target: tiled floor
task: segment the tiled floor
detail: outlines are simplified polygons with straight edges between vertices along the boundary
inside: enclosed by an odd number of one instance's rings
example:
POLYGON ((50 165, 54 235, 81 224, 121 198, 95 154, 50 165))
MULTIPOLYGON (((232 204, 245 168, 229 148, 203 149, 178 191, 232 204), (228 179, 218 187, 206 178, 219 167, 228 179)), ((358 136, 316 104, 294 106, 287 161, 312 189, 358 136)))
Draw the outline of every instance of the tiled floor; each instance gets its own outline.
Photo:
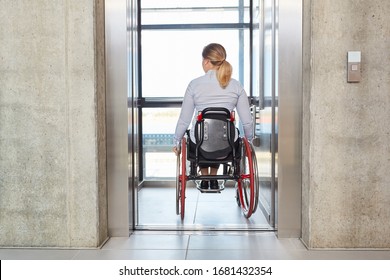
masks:
POLYGON ((207 230, 216 229, 227 230, 225 229, 248 230, 256 229, 261 230, 272 229, 259 208, 256 211, 248 220, 242 215, 241 210, 236 201, 236 194, 233 186, 228 186, 220 193, 202 193, 196 189, 195 184, 191 181, 187 183, 185 206, 185 217, 183 221, 176 213, 176 189, 173 185, 165 188, 157 187, 146 187, 141 189, 138 193, 138 228, 147 229, 161 229, 161 228, 173 230, 182 229, 188 230, 201 229, 207 230))
POLYGON ((360 250, 308 250, 298 238, 278 239, 273 231, 265 231, 269 226, 259 210, 248 220, 243 217, 235 201, 233 190, 226 189, 220 194, 202 194, 195 189, 189 189, 187 195, 186 216, 184 222, 176 215, 175 204, 175 188, 158 189, 146 188, 139 191, 139 228, 144 229, 135 231, 128 237, 114 237, 109 239, 101 249, 10 249, 4 248, 0 250, 0 260, 29 260, 33 259, 44 260, 152 260, 243 260, 251 259, 278 260, 332 260, 336 259, 357 260, 383 260, 390 260, 390 251, 360 250), (165 230, 155 230, 158 228, 165 228, 165 230))
POLYGON ((100 249, 76 249, 72 250, 64 249, 0 249, 0 259, 5 260, 48 260, 52 259, 59 260, 256 260, 260 259, 267 260, 332 260, 336 259, 347 260, 390 260, 390 251, 342 250, 307 250, 299 239, 279 239, 271 232, 252 232, 246 233, 238 232, 152 232, 137 231, 128 238, 112 238, 100 249))

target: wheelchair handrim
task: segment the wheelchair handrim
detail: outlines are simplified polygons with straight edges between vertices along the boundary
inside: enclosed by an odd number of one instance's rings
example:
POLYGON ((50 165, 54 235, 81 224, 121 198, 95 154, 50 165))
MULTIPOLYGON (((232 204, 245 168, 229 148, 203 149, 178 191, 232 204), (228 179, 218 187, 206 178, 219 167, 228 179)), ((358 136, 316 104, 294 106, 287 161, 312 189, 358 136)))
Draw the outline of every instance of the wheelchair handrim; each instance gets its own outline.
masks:
POLYGON ((240 167, 245 170, 240 170, 240 172, 245 171, 245 174, 240 174, 240 178, 238 181, 238 186, 240 202, 242 210, 246 218, 250 217, 254 211, 255 202, 254 173, 253 163, 252 156, 252 150, 249 143, 247 139, 243 138, 243 148, 245 152, 242 155, 243 166, 240 167), (248 179, 249 181, 249 195, 248 194, 247 189, 248 179), (249 167, 248 173, 245 167, 247 166, 249 167), (246 159, 248 160, 248 164, 246 165, 246 159), (249 200, 248 197, 249 196, 249 200))

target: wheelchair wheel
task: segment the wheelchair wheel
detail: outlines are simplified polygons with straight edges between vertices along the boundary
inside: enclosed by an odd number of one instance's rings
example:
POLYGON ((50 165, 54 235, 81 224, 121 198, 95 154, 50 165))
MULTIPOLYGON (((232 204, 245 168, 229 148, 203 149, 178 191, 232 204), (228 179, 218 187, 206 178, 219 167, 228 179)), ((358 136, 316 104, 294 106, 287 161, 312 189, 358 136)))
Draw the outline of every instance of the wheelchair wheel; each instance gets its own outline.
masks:
POLYGON ((241 159, 240 164, 240 177, 237 183, 237 204, 240 206, 245 217, 248 218, 256 211, 256 207, 258 203, 258 194, 259 190, 257 164, 255 153, 253 148, 246 138, 243 138, 243 144, 242 146, 243 150, 241 159))
POLYGON ((184 138, 182 139, 181 148, 181 155, 177 156, 176 177, 176 213, 177 215, 181 214, 181 219, 184 219, 185 209, 185 193, 187 177, 186 174, 186 142, 184 138))
POLYGON ((181 169, 180 171, 181 165, 181 155, 179 155, 177 156, 176 171, 176 214, 179 215, 180 213, 180 196, 181 184, 180 180, 181 169))
POLYGON ((254 203, 253 210, 252 214, 255 213, 258 207, 259 197, 259 192, 260 184, 258 170, 257 160, 254 147, 253 146, 251 143, 249 143, 251 148, 252 158, 253 167, 254 175, 254 196, 255 201, 254 203))

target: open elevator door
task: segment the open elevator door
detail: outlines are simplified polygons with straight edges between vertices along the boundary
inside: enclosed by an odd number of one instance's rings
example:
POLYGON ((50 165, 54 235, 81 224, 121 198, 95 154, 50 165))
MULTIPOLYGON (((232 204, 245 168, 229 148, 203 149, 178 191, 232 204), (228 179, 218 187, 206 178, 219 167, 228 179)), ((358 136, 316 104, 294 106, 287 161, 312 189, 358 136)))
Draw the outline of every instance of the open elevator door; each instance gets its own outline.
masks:
POLYGON ((136 63, 133 67, 134 78, 136 85, 131 89, 137 91, 133 95, 135 100, 132 104, 135 113, 130 126, 138 128, 134 146, 137 150, 135 159, 139 178, 134 186, 134 229, 181 230, 274 230, 275 212, 276 170, 275 165, 277 132, 275 118, 276 114, 275 75, 265 76, 271 70, 262 64, 273 60, 272 74, 275 70, 275 44, 271 48, 267 45, 269 32, 265 26, 266 7, 263 1, 240 0, 222 1, 201 1, 183 2, 179 8, 176 1, 138 0, 137 26, 129 29, 136 29, 138 33, 132 54, 136 63), (183 221, 175 212, 175 166, 176 158, 171 150, 173 145, 172 139, 182 100, 188 82, 195 77, 202 75, 200 51, 210 42, 219 42, 227 48, 228 59, 234 67, 235 77, 245 86, 254 108, 254 117, 256 121, 255 133, 260 140, 260 147, 256 148, 261 185, 259 210, 248 220, 244 217, 236 203, 234 188, 227 188, 220 194, 202 194, 194 187, 189 186, 186 196, 186 217, 183 221), (273 86, 271 95, 265 90, 273 86))
POLYGON ((275 228, 277 223, 276 219, 278 179, 277 167, 278 147, 278 94, 277 83, 278 79, 277 43, 277 5, 275 0, 259 0, 253 12, 253 58, 252 77, 253 92, 256 99, 256 116, 255 135, 258 139, 258 144, 256 148, 256 152, 259 170, 260 191, 259 192, 259 207, 266 218, 271 228, 275 228))

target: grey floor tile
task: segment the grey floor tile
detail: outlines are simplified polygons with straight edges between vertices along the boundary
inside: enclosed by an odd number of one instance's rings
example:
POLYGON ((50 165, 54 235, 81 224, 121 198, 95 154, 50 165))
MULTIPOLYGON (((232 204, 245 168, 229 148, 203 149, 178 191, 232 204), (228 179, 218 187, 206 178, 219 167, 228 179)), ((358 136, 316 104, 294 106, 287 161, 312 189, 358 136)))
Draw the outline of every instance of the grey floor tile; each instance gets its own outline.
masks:
POLYGON ((132 234, 126 241, 121 238, 117 239, 113 238, 108 241, 103 247, 102 250, 143 250, 147 249, 152 250, 183 250, 187 249, 189 236, 188 235, 166 234, 147 234, 143 235, 139 234, 132 234))
POLYGON ((186 250, 96 250, 94 251, 81 251, 72 259, 79 260, 184 260, 186 255, 186 250))
POLYGON ((236 204, 235 191, 235 189, 233 188, 225 188, 224 190, 219 193, 199 193, 199 202, 224 202, 228 202, 234 204, 232 205, 236 204))
POLYGON ((202 250, 200 249, 223 250, 239 250, 248 249, 251 247, 249 242, 248 242, 247 238, 240 236, 227 236, 217 235, 211 236, 195 235, 190 237, 189 249, 191 250, 195 249, 202 250))
MULTIPOLYGON (((294 251, 285 250, 281 249, 283 250, 260 250, 261 259, 268 260, 289 260, 300 259, 299 255, 294 253, 294 251)), ((304 255, 304 253, 305 252, 301 251, 301 255, 304 255)))
POLYGON ((0 259, 5 260, 68 260, 73 258, 80 250, 75 250, 49 249, 51 250, 43 249, 18 249, 0 249, 0 259))
POLYGON ((187 260, 235 260, 262 259, 261 254, 262 253, 258 252, 247 250, 189 250, 187 254, 187 260))
POLYGON ((226 202, 219 202, 215 201, 213 202, 199 202, 198 204, 196 216, 195 223, 210 226, 220 225, 227 224, 227 225, 231 224, 235 225, 240 224, 246 225, 252 223, 252 220, 248 220, 243 216, 240 207, 231 207, 230 203, 226 202), (213 203, 213 207, 209 207, 209 203, 213 203))
POLYGON ((264 216, 259 209, 248 219, 244 217, 240 208, 237 204, 235 196, 235 188, 228 187, 220 193, 201 193, 196 188, 192 187, 190 182, 186 191, 185 210, 185 217, 182 221, 180 216, 176 215, 176 192, 175 188, 166 188, 146 187, 139 191, 138 200, 139 209, 138 216, 138 227, 142 228, 159 227, 167 226, 172 227, 178 226, 183 228, 187 227, 200 228, 204 227, 211 228, 228 228, 241 229, 250 228, 264 229, 269 228, 268 223, 264 216))
POLYGON ((292 250, 294 251, 296 250, 307 251, 307 248, 299 238, 279 238, 277 239, 279 243, 280 244, 285 248, 288 250, 292 250))
POLYGON ((184 220, 181 219, 181 216, 176 214, 176 192, 175 188, 166 188, 162 189, 151 187, 145 187, 139 192, 138 199, 138 227, 157 227, 161 226, 180 227, 193 224, 197 206, 198 195, 199 191, 195 189, 191 188, 186 192, 185 206, 184 210, 185 214, 184 220))
POLYGON ((197 203, 192 201, 186 201, 185 210, 185 217, 182 221, 181 216, 176 214, 176 202, 174 201, 172 202, 163 201, 159 202, 154 202, 144 203, 142 207, 139 208, 139 213, 138 217, 139 225, 144 226, 162 226, 166 225, 171 226, 182 226, 186 224, 193 224, 196 210, 197 203))
POLYGON ((226 234, 204 235, 191 235, 189 245, 189 249, 205 249, 224 250, 228 249, 233 250, 254 250, 258 251, 263 250, 271 250, 269 249, 279 250, 283 249, 283 244, 280 243, 274 235, 269 235, 267 232, 265 235, 249 234, 226 234))

